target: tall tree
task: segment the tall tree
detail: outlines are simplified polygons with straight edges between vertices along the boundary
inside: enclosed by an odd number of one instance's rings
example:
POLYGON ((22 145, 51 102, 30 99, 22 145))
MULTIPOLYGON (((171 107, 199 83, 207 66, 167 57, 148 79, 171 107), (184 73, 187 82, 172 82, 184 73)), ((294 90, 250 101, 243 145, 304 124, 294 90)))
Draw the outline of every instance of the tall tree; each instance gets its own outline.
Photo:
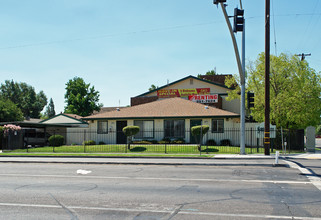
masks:
POLYGON ((37 94, 35 91, 34 87, 31 86, 25 83, 21 83, 15 82, 12 80, 6 80, 4 84, 1 84, 0 90, 0 94, 4 99, 8 99, 15 103, 19 109, 21 109, 22 112, 24 116, 25 117, 40 118, 40 113, 43 109, 44 107, 47 103, 47 98, 43 91, 41 91, 37 94))
MULTIPOLYGON (((270 116, 271 122, 279 127, 288 128, 305 128, 308 126, 316 126, 320 124, 321 106, 321 76, 314 69, 310 68, 306 60, 301 61, 297 56, 290 56, 282 53, 278 56, 271 55, 270 62, 271 67, 270 80, 270 105, 271 111, 270 116)), ((256 61, 251 63, 247 69, 248 77, 248 82, 247 89, 255 93, 255 105, 251 112, 254 119, 260 122, 264 121, 265 100, 264 96, 265 53, 260 53, 256 61)), ((238 88, 229 94, 230 98, 236 98, 239 90, 238 88)), ((229 86, 234 79, 227 80, 226 85, 229 86)))
POLYGON ((52 98, 51 97, 48 105, 48 106, 46 107, 45 116, 49 118, 53 117, 53 115, 54 117, 56 113, 55 112, 55 108, 54 103, 52 98))
POLYGON ((98 103, 99 101, 99 96, 100 96, 98 91, 95 91, 94 86, 90 87, 90 83, 86 84, 82 78, 78 77, 74 77, 73 79, 69 80, 66 84, 65 103, 66 101, 67 105, 65 108, 65 112, 68 113, 76 114, 82 116, 87 116, 91 114, 95 111, 99 111, 102 106, 102 104, 98 103))
POLYGON ((6 122, 21 121, 24 119, 22 111, 11 101, 7 99, 1 98, 0 99, 0 122, 6 122))
POLYGON ((158 87, 159 86, 155 86, 153 83, 149 89, 149 91, 152 91, 157 89, 158 87))
MULTIPOLYGON (((205 74, 206 75, 217 75, 216 68, 215 69, 207 71, 205 74)), ((202 74, 198 74, 197 77, 200 78, 201 78, 202 74)))

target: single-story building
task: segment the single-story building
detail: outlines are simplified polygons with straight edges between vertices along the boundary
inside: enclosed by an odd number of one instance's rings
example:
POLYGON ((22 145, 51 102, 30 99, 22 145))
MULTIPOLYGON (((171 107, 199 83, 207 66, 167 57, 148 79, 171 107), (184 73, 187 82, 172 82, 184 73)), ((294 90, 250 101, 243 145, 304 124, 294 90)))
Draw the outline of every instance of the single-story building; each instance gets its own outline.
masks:
MULTIPOLYGON (((190 132, 190 128, 196 125, 209 125, 210 128, 209 135, 213 135, 223 133, 226 128, 232 128, 239 127, 239 114, 217 108, 194 102, 178 97, 173 98, 168 98, 125 108, 119 109, 113 111, 105 112, 82 118, 89 123, 88 132, 90 131, 91 139, 97 143, 102 142, 108 144, 122 144, 126 143, 126 138, 121 130, 126 126, 135 125, 140 127, 140 132, 134 136, 135 140, 155 140, 159 141, 165 138, 174 139, 183 139, 188 143, 194 142, 190 132)), ((80 136, 80 140, 72 140, 76 143, 80 143, 84 138, 80 136)))
POLYGON ((45 120, 31 118, 23 121, 5 122, 0 123, 1 126, 10 124, 22 127, 21 128, 21 131, 13 134, 15 135, 9 139, 3 140, 7 142, 2 144, 8 149, 21 148, 29 145, 36 146, 38 145, 43 146, 48 144, 48 137, 55 134, 59 134, 64 136, 66 142, 68 142, 68 132, 71 133, 72 129, 79 128, 85 129, 89 125, 84 121, 80 119, 83 117, 73 114, 62 113, 45 120))

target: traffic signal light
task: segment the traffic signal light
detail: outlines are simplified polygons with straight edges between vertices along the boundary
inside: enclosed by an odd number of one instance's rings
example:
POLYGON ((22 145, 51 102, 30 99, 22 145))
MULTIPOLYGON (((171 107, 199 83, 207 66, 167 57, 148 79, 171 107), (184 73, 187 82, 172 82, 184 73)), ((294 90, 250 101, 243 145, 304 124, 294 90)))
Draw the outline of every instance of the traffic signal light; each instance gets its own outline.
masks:
POLYGON ((236 8, 234 10, 234 24, 233 31, 236 32, 241 32, 243 31, 244 23, 244 10, 236 8))
POLYGON ((248 108, 249 109, 254 107, 254 93, 248 92, 247 96, 247 100, 248 108))
POLYGON ((222 3, 226 2, 226 0, 213 0, 213 4, 219 5, 217 4, 222 3))

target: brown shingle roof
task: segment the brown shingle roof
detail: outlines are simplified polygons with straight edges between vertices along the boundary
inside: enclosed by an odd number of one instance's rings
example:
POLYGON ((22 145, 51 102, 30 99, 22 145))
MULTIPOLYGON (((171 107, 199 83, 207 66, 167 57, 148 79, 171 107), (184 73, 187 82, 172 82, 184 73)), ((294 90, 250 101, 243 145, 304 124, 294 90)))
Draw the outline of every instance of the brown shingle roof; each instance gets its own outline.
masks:
POLYGON ((64 113, 62 114, 65 115, 79 120, 83 118, 83 117, 76 114, 64 113))
POLYGON ((181 118, 198 117, 202 118, 207 117, 239 117, 238 114, 223 110, 212 107, 208 107, 202 104, 196 103, 185 99, 179 98, 168 98, 156 101, 149 103, 139 105, 125 108, 122 109, 108 112, 104 112, 83 118, 84 120, 101 119, 118 119, 141 118, 181 118))
MULTIPOLYGON (((204 80, 207 80, 212 82, 222 84, 220 85, 225 85, 225 81, 227 77, 233 77, 233 75, 231 74, 222 74, 218 75, 200 75, 200 78, 204 80)), ((237 86, 237 84, 233 85, 231 85, 233 86, 229 88, 235 89, 237 86)))

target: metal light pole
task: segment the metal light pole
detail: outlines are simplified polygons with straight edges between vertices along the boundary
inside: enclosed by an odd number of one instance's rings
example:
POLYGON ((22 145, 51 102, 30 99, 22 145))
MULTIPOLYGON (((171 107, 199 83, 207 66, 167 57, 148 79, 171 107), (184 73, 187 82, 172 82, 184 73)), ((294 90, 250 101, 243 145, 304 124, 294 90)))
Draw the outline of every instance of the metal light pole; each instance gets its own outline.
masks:
MULTIPOLYGON (((240 154, 245 154, 245 31, 244 24, 245 26, 245 21, 244 19, 242 38, 242 63, 241 61, 235 36, 225 7, 224 0, 220 0, 216 1, 214 0, 214 4, 216 4, 220 3, 226 22, 231 36, 234 48, 237 63, 240 79, 241 86, 241 90, 240 117, 240 154)), ((241 0, 240 1, 241 9, 243 9, 242 6, 241 0)))
POLYGON ((270 155, 270 75, 270 24, 270 0, 265 0, 265 113, 264 134, 264 149, 265 155, 270 155))

